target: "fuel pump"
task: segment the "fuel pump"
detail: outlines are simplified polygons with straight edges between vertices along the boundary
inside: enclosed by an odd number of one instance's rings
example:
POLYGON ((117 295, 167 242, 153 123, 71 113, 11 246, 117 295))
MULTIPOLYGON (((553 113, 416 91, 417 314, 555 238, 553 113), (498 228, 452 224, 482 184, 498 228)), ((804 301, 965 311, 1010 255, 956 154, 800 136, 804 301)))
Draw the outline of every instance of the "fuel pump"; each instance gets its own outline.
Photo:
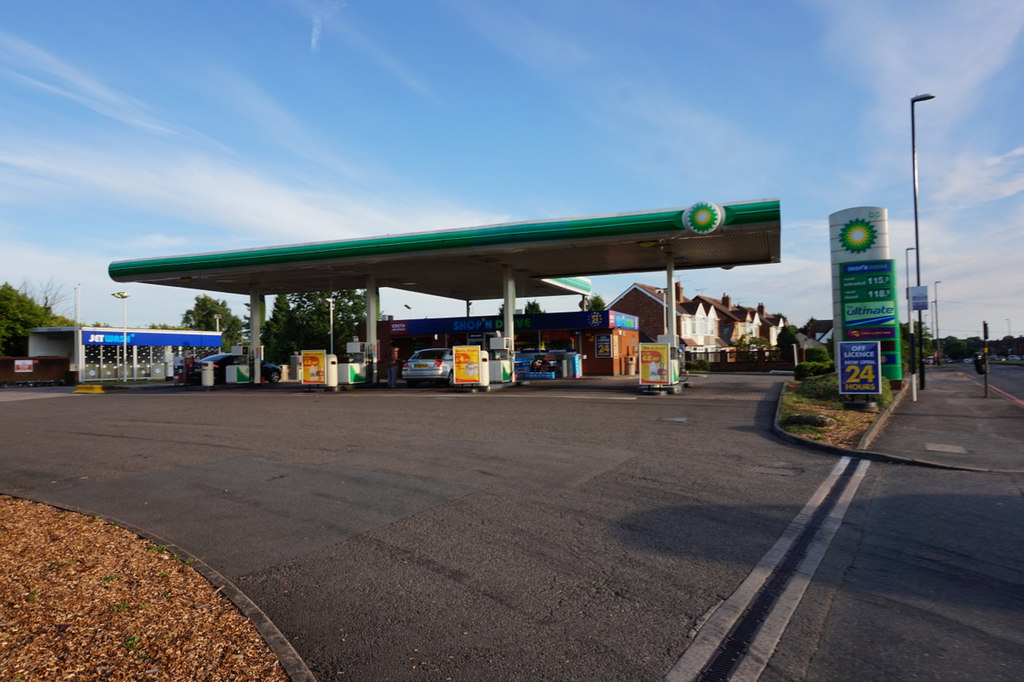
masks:
POLYGON ((490 382, 494 384, 505 384, 514 382, 514 352, 511 338, 499 336, 493 336, 488 338, 490 382))
POLYGON ((356 340, 346 343, 346 352, 338 360, 338 382, 342 385, 351 385, 367 382, 367 364, 372 361, 372 351, 370 344, 356 340))
POLYGON ((679 348, 674 344, 675 338, 671 335, 660 335, 656 338, 658 343, 669 345, 669 366, 668 383, 672 385, 677 384, 680 379, 680 363, 679 348))

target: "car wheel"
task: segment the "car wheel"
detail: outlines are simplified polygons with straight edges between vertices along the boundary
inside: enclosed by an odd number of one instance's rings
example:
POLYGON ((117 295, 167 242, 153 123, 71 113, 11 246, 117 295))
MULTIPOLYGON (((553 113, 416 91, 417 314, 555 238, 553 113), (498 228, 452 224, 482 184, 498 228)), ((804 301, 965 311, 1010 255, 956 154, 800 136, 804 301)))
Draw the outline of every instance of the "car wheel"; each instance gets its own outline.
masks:
POLYGON ((273 370, 270 374, 268 378, 269 383, 275 384, 279 382, 281 377, 281 373, 277 370, 273 370))
POLYGON ((447 381, 447 385, 449 386, 453 386, 454 384, 454 379, 453 370, 450 370, 448 374, 447 381))

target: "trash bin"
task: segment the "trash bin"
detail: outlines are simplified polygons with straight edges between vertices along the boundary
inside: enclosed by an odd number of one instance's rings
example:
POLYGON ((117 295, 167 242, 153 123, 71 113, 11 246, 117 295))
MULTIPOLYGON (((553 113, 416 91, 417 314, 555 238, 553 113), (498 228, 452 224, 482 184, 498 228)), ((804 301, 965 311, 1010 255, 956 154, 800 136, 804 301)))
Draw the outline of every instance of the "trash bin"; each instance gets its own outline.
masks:
POLYGON ((201 375, 201 385, 206 388, 211 388, 214 384, 214 364, 211 360, 206 362, 202 362, 201 375))
POLYGON ((631 355, 626 357, 626 367, 628 376, 632 376, 636 375, 637 369, 637 357, 631 355))
POLYGON ((338 357, 332 353, 326 356, 327 367, 326 370, 326 387, 333 391, 337 391, 339 383, 338 361, 338 357))

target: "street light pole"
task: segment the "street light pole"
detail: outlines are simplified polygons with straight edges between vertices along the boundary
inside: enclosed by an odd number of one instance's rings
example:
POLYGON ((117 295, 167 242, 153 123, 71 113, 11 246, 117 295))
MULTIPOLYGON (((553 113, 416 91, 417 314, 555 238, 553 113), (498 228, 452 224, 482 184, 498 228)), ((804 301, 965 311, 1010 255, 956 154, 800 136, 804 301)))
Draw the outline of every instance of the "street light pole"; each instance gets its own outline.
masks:
MULTIPOLYGON (((933 339, 938 342, 938 353, 936 354, 935 361, 936 366, 941 365, 941 360, 943 353, 941 338, 939 333, 938 286, 942 281, 935 281, 933 285, 934 293, 934 335, 933 339)), ((935 343, 933 341, 933 351, 935 347, 935 343)))
MULTIPOLYGON (((919 242, 918 193, 918 167, 917 163, 915 107, 917 103, 933 99, 935 95, 928 93, 912 97, 910 101, 911 109, 912 143, 913 187, 915 252, 916 266, 916 286, 921 287, 920 251, 919 242)), ((918 352, 919 376, 919 385, 920 389, 925 389, 924 359, 921 350, 924 343, 920 343, 918 352)), ((922 311, 918 310, 918 327, 923 329, 922 311)))
POLYGON ((916 251, 916 247, 908 247, 905 249, 906 271, 906 290, 908 331, 910 347, 910 354, 908 364, 908 368, 910 371, 910 380, 912 401, 917 402, 916 362, 915 347, 914 341, 915 337, 913 327, 911 305, 909 258, 909 251, 916 251))
POLYGON ((330 340, 330 354, 334 356, 334 303, 333 298, 328 298, 326 299, 329 304, 329 318, 330 340))
POLYGON ((122 375, 125 380, 127 379, 127 299, 131 296, 126 292, 116 292, 111 295, 116 298, 121 299, 123 304, 123 325, 121 367, 119 367, 119 375, 122 375))
POLYGON ((931 286, 935 289, 935 340, 939 342, 938 350, 940 351, 935 355, 935 365, 937 366, 942 365, 942 338, 939 334, 939 286, 943 282, 940 280, 936 280, 934 285, 931 286))

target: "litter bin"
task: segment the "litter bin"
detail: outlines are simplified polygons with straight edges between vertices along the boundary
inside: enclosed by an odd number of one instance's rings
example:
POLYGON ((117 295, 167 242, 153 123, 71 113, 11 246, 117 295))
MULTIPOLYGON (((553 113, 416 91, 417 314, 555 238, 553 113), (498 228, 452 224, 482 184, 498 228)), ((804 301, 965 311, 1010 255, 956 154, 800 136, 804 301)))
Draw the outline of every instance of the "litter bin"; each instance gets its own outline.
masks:
POLYGON ((337 356, 333 354, 326 355, 327 366, 326 371, 326 386, 332 391, 338 391, 339 380, 338 367, 338 360, 337 356))
POLYGON ((212 388, 214 384, 214 364, 211 360, 206 362, 202 362, 201 375, 201 385, 206 388, 212 388))
POLYGON ((636 375, 637 369, 637 357, 631 355, 626 357, 626 367, 628 376, 632 376, 636 375))

